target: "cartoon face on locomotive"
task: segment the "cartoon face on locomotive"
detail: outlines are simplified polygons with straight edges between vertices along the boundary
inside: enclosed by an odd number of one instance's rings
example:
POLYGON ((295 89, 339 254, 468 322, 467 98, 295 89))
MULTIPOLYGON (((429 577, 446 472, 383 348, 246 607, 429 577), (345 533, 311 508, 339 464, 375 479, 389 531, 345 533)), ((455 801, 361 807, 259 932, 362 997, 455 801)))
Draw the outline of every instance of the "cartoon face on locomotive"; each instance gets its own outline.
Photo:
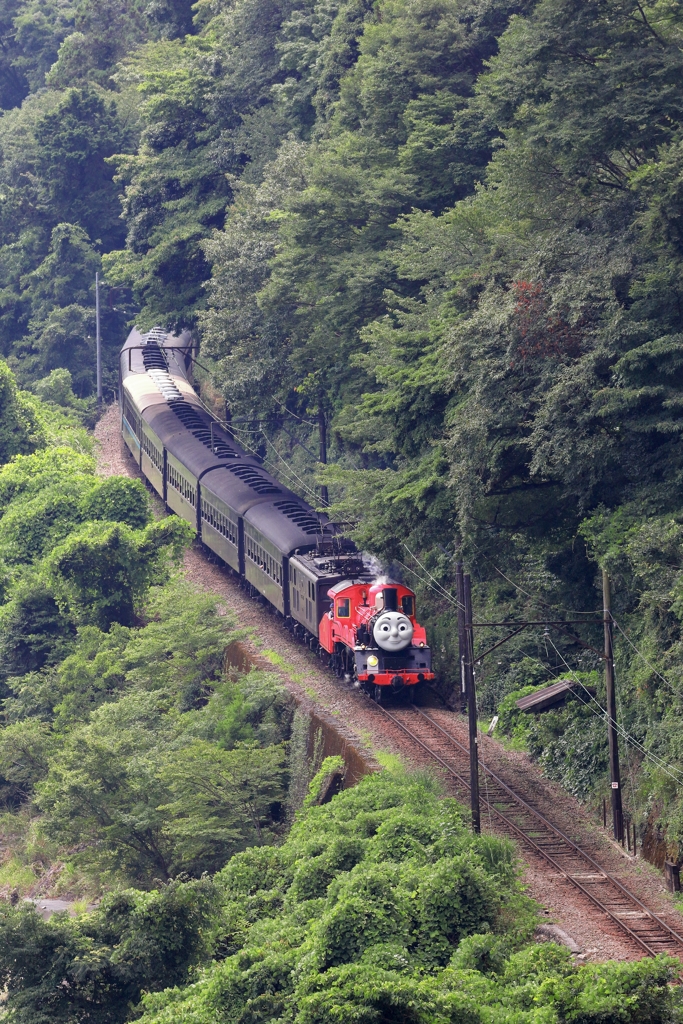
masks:
POLYGON ((333 605, 321 625, 321 642, 326 649, 333 651, 340 664, 356 684, 380 699, 383 691, 399 692, 408 687, 408 698, 413 696, 416 685, 434 679, 425 631, 416 618, 416 601, 414 592, 401 584, 390 580, 377 580, 370 582, 346 580, 327 591, 333 605))

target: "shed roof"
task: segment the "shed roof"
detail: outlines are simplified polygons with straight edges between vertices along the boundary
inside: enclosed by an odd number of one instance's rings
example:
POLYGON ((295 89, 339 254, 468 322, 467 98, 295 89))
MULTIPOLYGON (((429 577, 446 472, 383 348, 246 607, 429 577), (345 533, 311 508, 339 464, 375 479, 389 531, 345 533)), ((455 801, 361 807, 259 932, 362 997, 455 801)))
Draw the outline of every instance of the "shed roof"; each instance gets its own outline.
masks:
POLYGON ((536 690, 515 702, 517 707, 524 712, 537 713, 545 710, 555 705, 562 703, 577 684, 575 680, 569 679, 561 679, 550 685, 536 690))

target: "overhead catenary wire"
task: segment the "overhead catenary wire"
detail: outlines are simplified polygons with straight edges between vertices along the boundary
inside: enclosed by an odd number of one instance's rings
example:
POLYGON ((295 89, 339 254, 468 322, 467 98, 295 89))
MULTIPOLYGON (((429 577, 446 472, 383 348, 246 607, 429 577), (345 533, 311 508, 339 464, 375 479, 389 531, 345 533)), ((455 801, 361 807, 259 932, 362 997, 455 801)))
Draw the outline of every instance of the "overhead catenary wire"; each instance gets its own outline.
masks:
MULTIPOLYGON (((280 455, 262 430, 254 431, 247 428, 240 428, 221 420, 207 407, 203 401, 199 398, 200 403, 206 412, 227 431, 236 432, 241 435, 242 433, 253 434, 257 433, 264 437, 266 443, 272 447, 279 460, 283 463, 287 472, 293 477, 308 494, 315 498, 317 504, 319 499, 319 495, 289 467, 285 459, 280 455)), ((240 436, 240 441, 248 451, 258 457, 257 450, 240 436)))
MULTIPOLYGON (((263 437, 267 445, 271 447, 279 460, 284 466, 287 473, 298 482, 301 487, 318 502, 320 496, 289 466, 284 458, 280 454, 261 428, 257 431, 246 431, 249 433, 258 433, 263 437)), ((253 454, 258 455, 257 451, 252 447, 248 446, 246 442, 241 441, 253 454)))
MULTIPOLYGON (((662 771, 678 783, 683 782, 683 772, 646 749, 639 741, 625 730, 618 722, 614 720, 614 725, 622 739, 629 743, 647 758, 653 762, 657 768, 662 771)), ((573 676, 591 700, 600 710, 600 717, 608 721, 610 716, 586 687, 550 638, 550 642, 556 653, 572 676, 573 676)), ((597 713, 588 701, 582 701, 596 716, 597 713)))
POLYGON ((395 561, 424 585, 443 599, 444 598, 457 609, 458 605, 458 600, 446 591, 440 591, 426 579, 412 569, 399 559, 397 558, 395 561))
MULTIPOLYGON (((290 475, 294 477, 308 493, 313 495, 317 499, 319 497, 316 492, 299 477, 288 465, 269 440, 261 428, 257 431, 252 431, 247 428, 239 428, 227 423, 227 421, 221 420, 206 404, 199 394, 197 398, 201 406, 208 415, 224 429, 228 432, 247 433, 260 433, 271 446, 280 460, 282 461, 290 475)), ((253 454, 258 457, 258 451, 245 441, 241 441, 248 450, 253 454)))
MULTIPOLYGON (((614 726, 620 735, 646 758, 676 781, 683 781, 683 772, 650 752, 618 722, 614 721, 614 726)), ((458 599, 443 587, 408 546, 403 544, 405 549, 427 575, 428 580, 396 558, 397 563, 409 571, 421 582, 441 598, 458 608, 458 599)), ((549 637, 551 645, 569 673, 575 678, 599 710, 601 719, 609 720, 609 715, 570 667, 560 651, 549 637)), ((537 601, 545 607, 551 606, 537 596, 531 594, 508 576, 493 560, 484 555, 486 559, 509 584, 530 600, 537 601)), ((285 466, 287 471, 317 500, 317 496, 312 489, 295 471, 291 469, 262 429, 258 429, 276 456, 285 466)), ((658 678, 671 687, 671 683, 652 666, 612 616, 612 622, 643 661, 658 678)), ((202 400, 202 406, 210 416, 216 418, 202 400)), ((589 701, 583 700, 584 704, 596 714, 589 701)), ((256 455, 256 450, 245 442, 245 446, 256 455)), ((245 429, 244 433, 255 433, 258 431, 250 431, 245 429)))
MULTIPOLYGON (((660 770, 677 782, 683 782, 683 771, 670 764, 648 750, 616 720, 614 725, 622 739, 637 750, 660 770)), ((552 640, 548 634, 548 639, 556 654, 570 673, 577 681, 588 697, 588 701, 584 700, 577 694, 582 703, 586 706, 598 717, 606 721, 610 719, 608 713, 590 692, 576 674, 552 640), (599 712, 592 707, 593 702, 597 706, 599 712)), ((447 599, 453 606, 457 607, 457 599, 439 585, 439 590, 427 580, 399 560, 396 561, 410 572, 425 585, 443 598, 447 599)), ((511 585, 517 586, 511 579, 511 585)), ((527 594, 531 599, 532 595, 527 594)))
POLYGON ((614 624, 629 645, 654 674, 664 683, 673 690, 674 688, 671 682, 664 677, 642 653, 634 643, 633 643, 617 621, 613 616, 612 620, 614 624))
MULTIPOLYGON (((634 747, 666 774, 677 782, 683 781, 683 771, 670 764, 648 750, 634 737, 627 732, 616 720, 614 724, 620 736, 634 747)), ((550 642, 558 656, 593 701, 598 705, 605 720, 609 720, 608 712, 597 701, 583 685, 551 639, 550 642)), ((647 660, 630 640, 615 618, 611 616, 612 621, 617 627, 632 648, 661 680, 671 687, 671 685, 647 660)), ((513 586, 532 600, 538 600, 544 607, 549 607, 546 603, 530 594, 504 573, 489 559, 496 570, 513 586)))
POLYGON ((300 422, 318 429, 319 424, 312 421, 306 420, 299 416, 295 413, 288 409, 285 404, 275 397, 276 396, 271 395, 271 398, 287 413, 296 419, 300 422))

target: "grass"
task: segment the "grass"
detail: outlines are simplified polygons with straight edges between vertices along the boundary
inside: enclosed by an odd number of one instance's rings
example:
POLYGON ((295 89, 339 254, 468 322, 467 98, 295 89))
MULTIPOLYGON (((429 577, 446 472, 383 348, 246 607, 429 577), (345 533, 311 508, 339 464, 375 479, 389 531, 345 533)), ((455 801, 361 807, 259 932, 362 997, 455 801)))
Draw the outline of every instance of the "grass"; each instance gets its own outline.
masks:
POLYGON ((285 668, 289 667, 283 657, 273 650, 265 649, 261 653, 270 663, 280 668, 285 668))
POLYGON ((36 881, 36 876, 31 867, 21 862, 18 857, 12 856, 0 866, 0 888, 4 888, 15 889, 21 893, 27 891, 36 881))
POLYGON ((399 771, 404 770, 405 766, 400 756, 387 751, 382 751, 380 750, 375 752, 376 759, 382 767, 384 769, 388 771, 399 771))

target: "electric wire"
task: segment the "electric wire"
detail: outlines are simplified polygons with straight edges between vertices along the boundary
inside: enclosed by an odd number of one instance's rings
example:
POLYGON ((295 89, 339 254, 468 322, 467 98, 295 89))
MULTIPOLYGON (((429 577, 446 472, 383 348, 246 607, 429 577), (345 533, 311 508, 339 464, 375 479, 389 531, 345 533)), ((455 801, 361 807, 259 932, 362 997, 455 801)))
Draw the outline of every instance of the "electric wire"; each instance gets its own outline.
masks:
MULTIPOLYGON (((260 434, 266 442, 273 450, 280 461, 282 462, 290 476, 295 479, 304 490, 318 502, 320 496, 304 481, 297 474, 287 463, 285 459, 278 453, 276 448, 261 429, 254 431, 247 428, 239 428, 232 425, 228 425, 219 420, 219 424, 225 429, 236 432, 241 435, 242 433, 251 434, 260 434)), ((253 454, 258 456, 258 451, 240 436, 240 443, 253 454)), ((202 405, 209 414, 214 415, 205 407, 202 402, 202 405)))
MULTIPOLYGON (((646 749, 639 741, 625 730, 618 722, 613 721, 618 733, 626 743, 631 745, 658 768, 677 782, 683 781, 683 772, 646 749)), ((609 722, 610 718, 608 713, 584 685, 554 643, 548 633, 547 637, 556 654, 563 663, 566 669, 571 673, 588 696, 589 702, 577 695, 582 703, 589 708, 596 716, 609 722), (599 713, 594 709, 589 701, 595 703, 599 709, 599 713)), ((458 601, 443 588, 438 590, 416 572, 397 560, 404 567, 425 585, 439 595, 449 600, 451 604, 457 607, 458 601)), ((514 581, 509 580, 515 587, 514 581)))
MULTIPOLYGON (((251 430, 234 427, 219 418, 215 414, 204 402, 200 396, 196 396, 201 406, 208 415, 224 429, 229 432, 232 431, 243 432, 251 434, 256 432, 251 430)), ((319 497, 287 464, 285 460, 280 456, 261 428, 257 432, 262 434, 267 443, 271 445, 277 456, 281 460, 292 477, 294 477, 307 492, 315 497, 317 502, 319 497)), ((258 452, 245 441, 241 441, 247 449, 258 457, 258 452)))
MULTIPOLYGON (((308 484, 300 478, 296 472, 289 467, 286 461, 279 453, 260 426, 258 432, 262 435, 267 444, 270 445, 278 458, 283 464, 292 477, 297 480, 301 487, 318 502, 320 497, 308 484)), ((236 431, 241 434, 242 429, 247 433, 257 433, 244 428, 238 428, 228 424, 215 415, 213 411, 209 409, 202 399, 200 395, 197 396, 199 402, 202 407, 212 419, 219 423, 220 426, 227 431, 236 431)), ((248 449, 255 455, 258 454, 254 448, 243 442, 248 449)))
POLYGON ((449 594, 448 592, 439 590, 426 579, 412 569, 399 559, 394 560, 403 568, 414 576, 429 589, 430 589, 440 597, 445 599, 456 608, 459 608, 459 603, 456 598, 449 594))
MULTIPOLYGON (((634 747, 666 774, 677 782, 683 781, 683 771, 670 764, 648 750, 634 737, 629 734, 617 721, 613 722, 620 736, 634 747)), ((556 653, 592 700, 596 703, 607 721, 611 719, 607 712, 583 685, 550 638, 550 642, 556 653)), ((659 677, 669 686, 671 685, 644 657, 626 635, 612 615, 612 621, 630 645, 659 677)), ((546 603, 530 594, 506 575, 489 559, 494 568, 513 586, 532 600, 538 600, 542 605, 549 607, 546 603)))
MULTIPOLYGON (((286 461, 280 454, 264 432, 262 427, 255 431, 249 430, 245 428, 232 428, 238 432, 243 432, 251 434, 260 434, 275 453, 277 457, 283 464, 286 470, 299 484, 302 488, 318 502, 320 496, 288 465, 286 461)), ((253 454, 258 454, 254 448, 250 448, 253 454)), ((246 442, 242 441, 247 448, 246 442)))
POLYGON ((612 617, 612 621, 626 641, 629 645, 641 659, 660 680, 673 690, 674 688, 670 681, 665 678, 648 660, 631 640, 620 625, 617 620, 612 617))
POLYGON ((678 783, 683 782, 683 772, 646 749, 637 739, 627 732, 623 726, 609 716, 607 710, 603 708, 597 700, 584 685, 580 679, 550 638, 551 645, 566 668, 600 710, 600 716, 587 701, 581 700, 596 716, 613 723, 618 733, 625 742, 630 744, 647 758, 653 762, 656 767, 678 783))
MULTIPOLYGON (((632 736, 616 720, 611 720, 608 713, 584 685, 546 632, 551 645, 560 659, 588 696, 600 710, 600 716, 608 721, 612 721, 619 735, 652 762, 662 771, 677 782, 683 781, 683 772, 663 760, 646 749, 636 738, 632 736)), ((428 577, 428 581, 397 559, 399 564, 442 598, 446 599, 457 609, 461 607, 456 597, 451 594, 437 581, 404 542, 403 546, 428 577)), ((318 500, 318 495, 290 468, 262 429, 251 431, 244 429, 244 433, 260 433, 293 478, 297 480, 304 489, 318 500)), ((671 683, 649 662, 633 643, 616 620, 612 617, 613 622, 629 645, 650 669, 670 688, 671 683)), ((516 589, 531 600, 535 600, 545 607, 550 607, 547 603, 531 594, 504 573, 488 556, 484 556, 499 574, 516 589)), ((236 430, 241 433, 240 428, 230 427, 218 419, 199 397, 200 403, 207 413, 226 429, 236 430)), ((582 699, 582 703, 597 715, 590 703, 582 699)), ((255 449, 243 442, 253 454, 257 454, 255 449)), ((578 614, 596 614, 592 611, 578 614)), ((631 785, 633 790, 633 781, 631 777, 631 785)))
POLYGON ((286 467, 289 470, 293 477, 299 481, 300 485, 306 489, 308 493, 314 496, 318 503, 320 500, 320 495, 318 494, 297 475, 294 471, 289 468, 285 459, 280 454, 265 433, 262 434, 267 444, 274 452, 277 457, 286 467))
POLYGON ((272 394, 270 397, 286 412, 291 416, 295 418, 300 422, 313 427, 318 428, 320 425, 312 421, 306 420, 294 413, 286 407, 287 406, 274 396, 272 394))
POLYGON ((411 551, 404 542, 403 546, 409 554, 439 589, 445 597, 451 601, 458 608, 462 607, 458 602, 457 597, 453 597, 432 575, 420 561, 415 554, 411 551))

